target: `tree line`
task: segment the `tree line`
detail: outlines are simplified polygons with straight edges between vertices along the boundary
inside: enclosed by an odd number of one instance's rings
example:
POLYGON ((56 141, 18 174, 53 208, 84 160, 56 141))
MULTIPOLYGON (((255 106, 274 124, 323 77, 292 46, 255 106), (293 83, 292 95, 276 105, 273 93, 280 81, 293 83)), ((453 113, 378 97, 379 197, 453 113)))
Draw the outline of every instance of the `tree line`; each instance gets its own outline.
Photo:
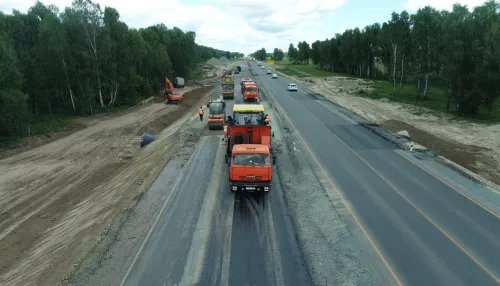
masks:
POLYGON ((310 45, 304 41, 295 46, 290 44, 287 55, 292 64, 308 64, 310 59, 320 69, 361 77, 391 80, 394 96, 398 96, 405 83, 413 82, 416 86, 416 96, 418 100, 425 100, 428 96, 431 83, 444 88, 447 100, 446 110, 454 109, 457 113, 465 115, 478 113, 479 107, 484 105, 490 112, 500 93, 500 3, 490 0, 470 11, 466 6, 455 4, 451 11, 439 11, 429 6, 420 9, 414 14, 409 14, 406 10, 399 13, 393 12, 389 21, 366 26, 364 29, 348 29, 341 34, 337 33, 333 38, 315 42, 310 45))
POLYGON ((100 5, 89 0, 75 0, 72 5, 59 12, 57 7, 36 2, 25 14, 15 10, 11 14, 7 15, 0 12, 0 113, 0 138, 29 135, 30 122, 63 115, 89 115, 104 109, 135 104, 143 97, 148 96, 162 88, 165 75, 171 78, 178 76, 188 79, 201 61, 214 57, 226 56, 227 58, 242 57, 243 54, 219 50, 195 44, 195 32, 184 32, 177 27, 169 28, 160 24, 141 29, 130 28, 120 18, 118 11, 110 6, 102 9, 100 5))
POLYGON ((270 58, 276 61, 280 61, 283 60, 284 56, 285 56, 283 51, 281 49, 277 48, 276 47, 273 51, 273 53, 267 53, 265 48, 262 48, 249 55, 260 61, 264 61, 268 58, 270 58))

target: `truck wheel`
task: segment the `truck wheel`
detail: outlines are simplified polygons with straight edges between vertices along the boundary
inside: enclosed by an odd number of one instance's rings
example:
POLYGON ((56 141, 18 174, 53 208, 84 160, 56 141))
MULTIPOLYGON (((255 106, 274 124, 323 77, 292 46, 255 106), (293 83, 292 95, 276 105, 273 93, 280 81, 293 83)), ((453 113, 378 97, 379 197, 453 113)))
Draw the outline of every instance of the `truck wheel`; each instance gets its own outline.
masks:
POLYGON ((237 133, 232 136, 231 137, 231 144, 233 147, 236 141, 239 145, 240 144, 246 144, 248 142, 247 138, 244 134, 240 133, 237 133), (237 141, 242 141, 240 142, 237 141))

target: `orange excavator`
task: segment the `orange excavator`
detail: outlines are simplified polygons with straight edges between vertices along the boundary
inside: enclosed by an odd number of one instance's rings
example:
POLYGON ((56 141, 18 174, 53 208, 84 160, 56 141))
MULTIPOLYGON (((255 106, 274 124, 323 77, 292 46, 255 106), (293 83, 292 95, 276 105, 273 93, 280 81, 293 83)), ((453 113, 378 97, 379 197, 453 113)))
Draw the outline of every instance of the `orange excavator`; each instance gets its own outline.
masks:
POLYGON ((174 89, 173 85, 170 80, 166 77, 165 78, 165 90, 164 94, 168 97, 167 98, 166 104, 173 103, 177 103, 181 101, 183 97, 183 94, 178 92, 176 93, 174 89))

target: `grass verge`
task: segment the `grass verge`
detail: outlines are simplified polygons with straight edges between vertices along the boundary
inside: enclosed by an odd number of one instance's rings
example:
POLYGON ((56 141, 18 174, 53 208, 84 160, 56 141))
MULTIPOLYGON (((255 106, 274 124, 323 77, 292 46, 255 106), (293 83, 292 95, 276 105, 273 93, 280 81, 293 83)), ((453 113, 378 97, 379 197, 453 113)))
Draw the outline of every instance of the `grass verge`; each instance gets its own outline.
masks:
MULTIPOLYGON (((419 107, 427 108, 433 111, 444 112, 454 116, 450 121, 465 121, 482 124, 494 124, 500 122, 500 99, 497 99, 493 106, 493 109, 490 113, 484 106, 480 106, 478 114, 469 115, 465 116, 456 114, 454 106, 450 107, 451 111, 446 112, 447 96, 444 88, 435 85, 431 85, 426 99, 417 99, 417 89, 416 84, 409 83, 405 84, 401 90, 395 96, 393 92, 393 83, 385 81, 377 81, 371 85, 374 91, 358 90, 355 94, 359 96, 375 99, 387 98, 392 101, 413 105, 419 107)), ((276 68, 280 71, 288 75, 300 77, 330 77, 334 76, 355 78, 359 77, 320 70, 314 64, 310 63, 306 65, 291 65, 288 60, 284 59, 276 64, 276 68)), ((420 115, 424 113, 423 111, 412 111, 413 114, 420 115)), ((399 80, 397 84, 397 90, 399 87, 399 80)), ((433 115, 439 115, 438 113, 433 115)))
MULTIPOLYGON (((408 104, 415 106, 427 108, 434 111, 443 112, 450 114, 455 116, 449 120, 458 121, 465 121, 483 124, 492 124, 500 122, 500 100, 496 101, 493 107, 493 111, 489 112, 485 107, 481 106, 478 114, 465 116, 457 115, 453 106, 449 108, 452 110, 450 112, 446 112, 447 96, 444 88, 437 86, 431 86, 425 100, 421 98, 417 100, 417 89, 416 84, 405 84, 401 90, 394 95, 393 90, 393 84, 389 82, 379 81, 371 85, 373 91, 360 90, 355 95, 376 99, 387 98, 392 101, 408 104)), ((417 111, 416 115, 420 115, 424 112, 417 111)), ((395 88, 399 89, 399 85, 395 88)))

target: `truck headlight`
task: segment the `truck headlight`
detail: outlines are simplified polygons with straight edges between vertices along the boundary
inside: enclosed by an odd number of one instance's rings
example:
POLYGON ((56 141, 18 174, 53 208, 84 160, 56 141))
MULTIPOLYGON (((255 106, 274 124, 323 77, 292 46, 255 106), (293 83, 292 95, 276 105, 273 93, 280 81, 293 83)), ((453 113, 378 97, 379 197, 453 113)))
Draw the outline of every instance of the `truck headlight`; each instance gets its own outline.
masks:
POLYGON ((232 186, 232 190, 237 190, 237 186, 232 186))

